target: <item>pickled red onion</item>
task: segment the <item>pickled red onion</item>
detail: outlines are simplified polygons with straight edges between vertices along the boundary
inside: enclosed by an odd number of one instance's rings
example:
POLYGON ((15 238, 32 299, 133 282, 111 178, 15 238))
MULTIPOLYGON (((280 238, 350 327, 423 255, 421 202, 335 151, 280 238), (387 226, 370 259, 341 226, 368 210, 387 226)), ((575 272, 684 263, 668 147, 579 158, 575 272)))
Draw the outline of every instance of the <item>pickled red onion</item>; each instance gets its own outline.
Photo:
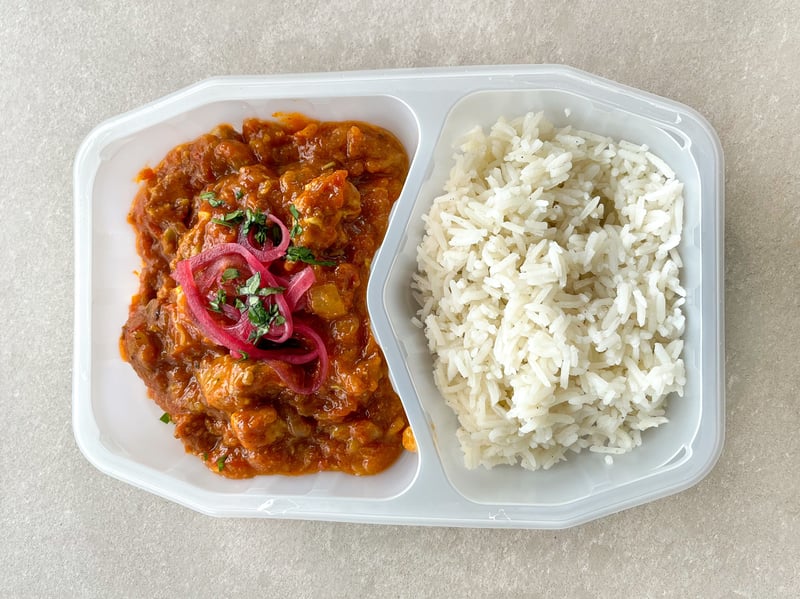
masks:
POLYGON ((327 377, 329 366, 327 349, 322 339, 309 324, 295 320, 292 314, 304 307, 306 293, 316 279, 313 269, 307 266, 287 280, 273 274, 269 269, 272 263, 285 256, 291 238, 286 226, 271 214, 266 216, 280 228, 282 237, 279 244, 265 249, 257 249, 251 242, 248 234, 240 233, 239 242, 218 244, 190 258, 177 262, 173 276, 182 287, 189 311, 200 331, 214 343, 226 347, 234 357, 246 356, 267 362, 290 389, 299 394, 309 394, 315 392, 327 377), (223 272, 229 268, 246 269, 253 275, 257 273, 260 278, 259 289, 273 288, 262 300, 262 304, 273 302, 284 322, 272 325, 267 332, 256 339, 250 338, 257 329, 250 320, 247 308, 241 310, 226 303, 219 307, 223 318, 228 320, 230 324, 224 324, 208 309, 208 299, 214 285, 219 284, 223 272), (267 349, 256 346, 260 338, 278 345, 294 339, 301 347, 286 346, 267 349), (318 361, 311 382, 307 381, 307 365, 314 361, 318 361))
POLYGON ((250 237, 254 235, 254 231, 252 229, 246 233, 241 228, 239 235, 238 242, 258 259, 263 263, 270 263, 284 256, 290 243, 290 234, 288 229, 280 219, 271 214, 267 214, 266 218, 278 226, 281 233, 281 242, 276 246, 259 249, 250 241, 250 237))

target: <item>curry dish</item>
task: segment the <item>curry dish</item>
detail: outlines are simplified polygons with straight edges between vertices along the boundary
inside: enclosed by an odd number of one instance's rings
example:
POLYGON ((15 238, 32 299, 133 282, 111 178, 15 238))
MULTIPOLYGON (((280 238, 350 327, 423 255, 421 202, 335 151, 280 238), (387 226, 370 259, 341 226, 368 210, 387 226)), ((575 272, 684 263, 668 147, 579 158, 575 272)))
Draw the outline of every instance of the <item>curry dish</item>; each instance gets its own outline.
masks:
POLYGON ((383 356, 371 333, 365 298, 370 262, 385 233, 392 204, 399 195, 408 170, 408 159, 402 144, 387 130, 361 122, 318 122, 297 114, 282 114, 277 121, 245 120, 240 133, 227 124, 170 151, 161 163, 140 173, 141 186, 129 213, 141 259, 140 284, 121 334, 121 352, 145 383, 153 400, 165 411, 162 421, 175 423, 175 435, 214 472, 236 479, 262 474, 302 474, 332 469, 358 475, 374 474, 390 466, 414 441, 400 401, 390 384, 383 356))

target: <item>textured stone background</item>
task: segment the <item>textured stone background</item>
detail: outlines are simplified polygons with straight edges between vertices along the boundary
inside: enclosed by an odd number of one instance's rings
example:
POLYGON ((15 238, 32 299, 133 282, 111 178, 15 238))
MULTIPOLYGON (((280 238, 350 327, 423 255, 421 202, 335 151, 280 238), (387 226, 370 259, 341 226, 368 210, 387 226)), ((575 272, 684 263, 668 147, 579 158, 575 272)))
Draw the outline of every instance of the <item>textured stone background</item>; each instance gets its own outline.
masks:
POLYGON ((4 325, 0 330, 0 532, 0 597, 406 597, 563 596, 794 597, 800 595, 800 447, 797 373, 799 214, 800 5, 795 0, 710 2, 522 2, 428 1, 267 2, 19 2, 0 0, 0 105, 5 141, 0 145, 1 293, 4 325), (220 520, 200 515, 100 474, 78 453, 70 423, 73 301, 72 162, 79 143, 96 123, 208 76, 445 65, 545 62, 568 64, 688 104, 705 115, 717 129, 726 153, 727 439, 723 456, 708 478, 683 493, 570 530, 554 532, 392 527, 294 521, 220 520))

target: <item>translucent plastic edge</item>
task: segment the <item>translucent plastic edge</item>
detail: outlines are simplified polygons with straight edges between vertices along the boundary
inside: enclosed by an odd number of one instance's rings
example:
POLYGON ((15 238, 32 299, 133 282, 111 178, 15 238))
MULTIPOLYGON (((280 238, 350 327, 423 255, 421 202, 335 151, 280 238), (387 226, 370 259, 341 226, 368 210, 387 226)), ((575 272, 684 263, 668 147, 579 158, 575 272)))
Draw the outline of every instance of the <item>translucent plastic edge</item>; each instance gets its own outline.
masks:
MULTIPOLYGON (((313 520, 482 527, 559 529, 571 527, 673 494, 696 484, 712 470, 720 455, 724 444, 724 277, 722 225, 723 207, 723 188, 722 151, 717 135, 704 118, 692 108, 669 99, 569 67, 557 65, 520 65, 501 67, 464 67, 355 72, 353 78, 358 80, 445 77, 469 77, 502 75, 519 76, 538 74, 566 74, 592 83, 605 82, 612 92, 627 91, 641 98, 650 98, 661 104, 668 104, 693 117, 709 137, 718 159, 718 218, 714 224, 717 231, 717 263, 716 292, 720 308, 716 322, 719 352, 717 361, 718 417, 718 433, 713 451, 693 476, 681 483, 632 500, 626 500, 584 513, 575 513, 570 517, 552 520, 540 519, 499 521, 492 519, 452 518, 356 513, 303 512, 295 515, 283 513, 280 517, 313 520)), ((91 146, 102 145, 103 139, 130 118, 140 119, 153 109, 177 102, 185 95, 192 95, 207 86, 254 83, 262 86, 267 81, 301 81, 307 84, 310 78, 321 77, 319 83, 329 83, 351 73, 325 73, 304 75, 248 76, 214 77, 197 83, 103 122, 91 131, 79 148, 74 165, 75 205, 75 316, 73 390, 73 428, 78 446, 89 462, 104 473, 202 513, 213 516, 266 517, 267 514, 237 509, 210 509, 205 505, 188 500, 184 494, 178 496, 131 478, 127 463, 125 475, 118 472, 113 457, 96 455, 84 442, 87 435, 99 436, 93 420, 80 412, 79 406, 88 402, 90 367, 88 362, 91 333, 90 285, 91 263, 91 208, 82 198, 92 182, 81 177, 81 169, 85 168, 86 155, 91 146)), ((526 86, 524 79, 516 83, 526 86)), ((492 506, 502 510, 503 504, 492 506)), ((476 90, 465 90, 464 95, 476 90)), ((321 95, 347 95, 342 93, 321 95)))

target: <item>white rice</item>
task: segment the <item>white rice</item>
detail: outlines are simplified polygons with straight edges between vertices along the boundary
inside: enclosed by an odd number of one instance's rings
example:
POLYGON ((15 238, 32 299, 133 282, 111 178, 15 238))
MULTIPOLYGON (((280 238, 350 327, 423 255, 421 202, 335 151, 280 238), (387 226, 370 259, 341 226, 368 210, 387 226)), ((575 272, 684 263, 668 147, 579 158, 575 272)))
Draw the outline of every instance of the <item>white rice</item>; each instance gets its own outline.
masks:
POLYGON ((476 127, 462 141, 443 194, 435 200, 425 220, 426 233, 418 249, 418 271, 412 282, 420 307, 418 315, 434 357, 434 381, 459 419, 458 435, 467 467, 519 464, 528 469, 546 468, 583 449, 606 455, 606 463, 642 444, 642 431, 666 423, 666 399, 671 392, 682 396, 685 379, 682 349, 684 291, 679 280, 683 187, 667 164, 642 146, 568 128, 556 129, 539 114, 530 113, 509 122, 501 117, 488 133, 476 127))

